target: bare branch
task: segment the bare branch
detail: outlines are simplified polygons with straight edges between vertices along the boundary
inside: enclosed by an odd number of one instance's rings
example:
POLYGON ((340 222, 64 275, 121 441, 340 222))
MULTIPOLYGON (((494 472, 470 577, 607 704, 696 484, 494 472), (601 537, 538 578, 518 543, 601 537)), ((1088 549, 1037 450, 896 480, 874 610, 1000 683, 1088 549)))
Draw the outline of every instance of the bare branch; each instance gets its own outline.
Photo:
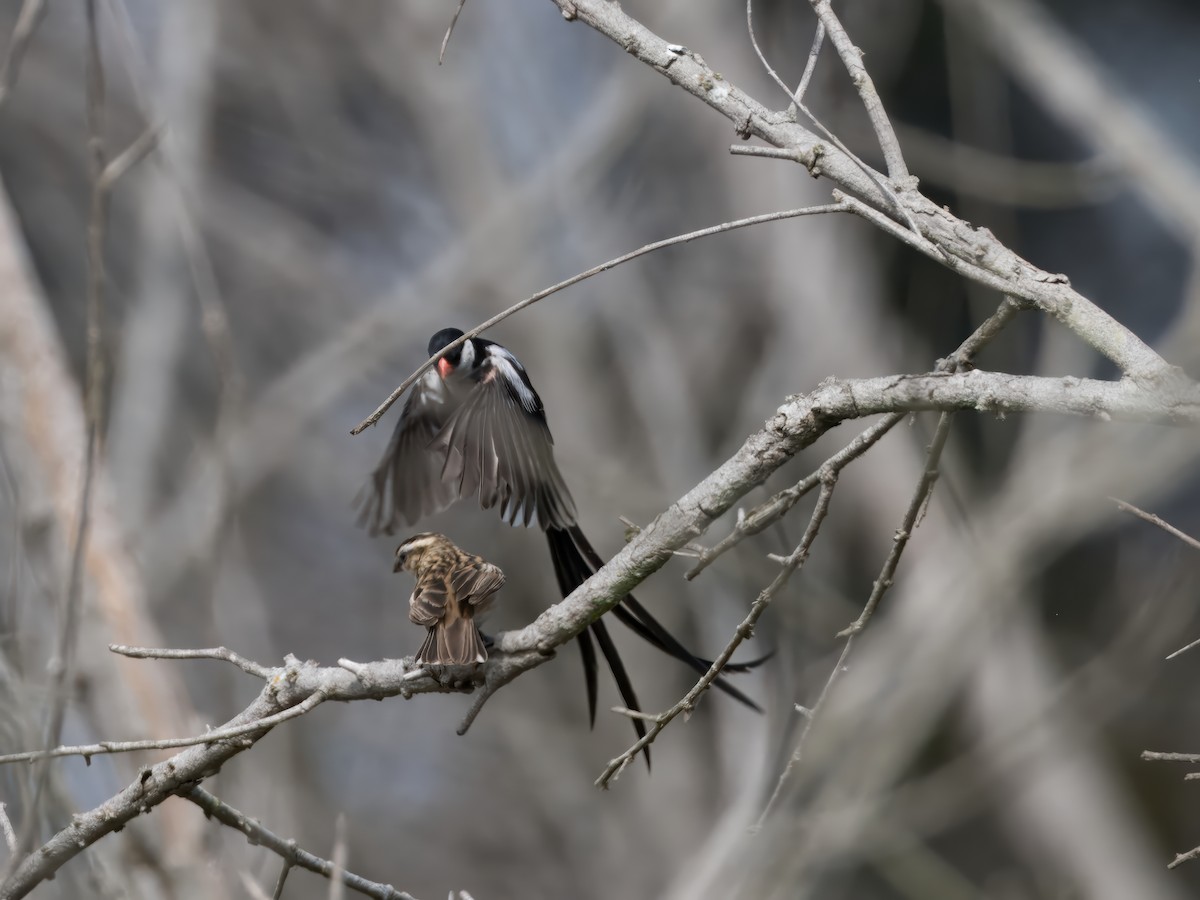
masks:
POLYGON ((754 225, 802 216, 816 215, 846 211, 841 202, 765 214, 728 222, 651 243, 580 273, 528 297, 470 330, 423 363, 369 416, 350 432, 355 435, 375 424, 412 384, 445 355, 454 351, 468 340, 518 312, 557 292, 637 258, 664 248, 754 225))
POLYGON ((5 844, 11 854, 15 854, 17 850, 17 841, 15 833, 7 812, 7 804, 0 801, 0 829, 3 833, 5 844))
POLYGON ((862 53, 852 42, 832 9, 830 0, 810 0, 810 4, 819 18, 847 70, 869 116, 885 160, 890 178, 901 183, 910 178, 898 140, 872 80, 862 62, 862 53))
POLYGON ((715 545, 702 551, 696 565, 685 574, 685 579, 692 580, 723 554, 749 537, 758 534, 785 516, 799 500, 821 484, 823 472, 839 473, 851 462, 864 454, 893 427, 904 419, 906 414, 896 413, 886 417, 862 432, 841 450, 827 459, 819 468, 792 487, 780 491, 739 519, 729 534, 715 545))
MULTIPOLYGON (((826 470, 819 495, 807 529, 800 543, 784 562, 781 569, 769 586, 759 594, 744 620, 738 625, 732 638, 707 671, 678 703, 665 712, 651 719, 653 724, 641 738, 620 755, 610 761, 594 784, 606 789, 637 756, 654 741, 664 728, 681 713, 691 713, 702 695, 711 685, 742 642, 750 637, 758 620, 777 594, 807 559, 812 545, 827 514, 838 475, 831 470, 826 470)), ((632 711, 624 710, 625 715, 632 715, 632 711)))
POLYGON ((892 546, 865 606, 857 619, 839 633, 838 637, 847 638, 862 631, 872 616, 882 598, 893 583, 895 572, 914 529, 937 480, 940 460, 953 423, 953 413, 943 412, 939 418, 935 433, 927 454, 925 467, 915 489, 900 526, 894 534, 892 546))
MULTIPOLYGON (((909 234, 909 242, 958 273, 1047 312, 1120 367, 1130 377, 1151 384, 1169 382, 1180 375, 1138 337, 1082 295, 1071 289, 1066 278, 1034 267, 995 239, 987 230, 970 226, 913 189, 896 196, 906 211, 919 227, 921 238, 909 234)), ((755 136, 776 147, 785 148, 814 175, 825 175, 873 210, 876 224, 891 220, 880 211, 892 201, 848 154, 820 139, 786 114, 771 112, 711 68, 697 53, 673 53, 671 45, 625 12, 619 5, 600 0, 551 0, 563 10, 613 40, 625 50, 732 121, 740 138, 755 136)))
MULTIPOLYGON (((825 36, 825 25, 819 22, 816 36, 800 84, 793 94, 767 60, 757 41, 753 25, 752 8, 753 0, 747 0, 746 14, 747 28, 752 47, 767 73, 825 138, 831 142, 859 167, 861 171, 889 201, 892 207, 914 233, 919 234, 917 226, 910 213, 899 201, 892 186, 845 145, 840 138, 824 125, 803 101, 803 95, 813 71, 825 36)), ((801 160, 793 157, 795 162, 801 160)))
POLYGON ((7 99, 18 81, 20 65, 29 44, 46 10, 46 0, 24 0, 13 31, 3 62, 0 66, 0 107, 7 99))
POLYGON ((793 96, 794 100, 798 103, 802 101, 815 70, 816 64, 826 36, 824 22, 818 22, 810 52, 800 81, 793 96))
POLYGON ((789 758, 755 826, 756 830, 761 829, 766 820, 778 802, 795 769, 802 762, 804 748, 813 723, 824 708, 832 690, 846 668, 846 664, 855 642, 855 634, 847 638, 816 703, 810 708, 797 706, 797 712, 803 717, 804 722, 797 740, 795 749, 789 758))
MULTIPOLYGON (((795 485, 779 492, 739 519, 732 531, 713 547, 701 551, 698 563, 684 575, 690 581, 723 554, 749 537, 759 533, 786 515, 800 499, 821 483, 822 471, 827 470, 837 473, 863 454, 897 424, 904 420, 905 414, 896 413, 886 417, 862 432, 842 449, 825 461, 818 469, 795 485)), ((935 372, 953 372, 970 363, 978 352, 995 338, 1020 311, 1020 307, 1007 297, 992 315, 986 320, 948 357, 938 361, 935 372)))
POLYGON ((1178 761, 1192 763, 1200 763, 1200 754, 1194 754, 1171 752, 1143 751, 1140 757, 1144 760, 1151 761, 1178 761))
POLYGON ((438 61, 439 66, 443 63, 447 47, 451 36, 460 15, 465 5, 466 0, 460 0, 457 6, 443 38, 439 52, 438 61))
POLYGON ((1198 846, 1183 854, 1179 854, 1168 864, 1167 868, 1172 869, 1184 863, 1200 857, 1200 846, 1198 846))
POLYGON ((346 818, 344 813, 339 813, 335 822, 335 834, 333 850, 331 856, 331 868, 328 875, 329 881, 328 900, 341 900, 344 896, 344 885, 342 880, 345 873, 345 864, 347 853, 346 830, 346 818))
POLYGON ((197 785, 179 791, 177 795, 199 806, 206 815, 244 834, 251 844, 265 847, 284 859, 285 867, 275 890, 275 896, 279 898, 286 874, 291 867, 297 866, 328 878, 336 877, 342 885, 363 895, 381 900, 416 900, 411 895, 392 886, 371 881, 341 868, 334 875, 335 865, 333 861, 324 859, 297 847, 294 840, 286 840, 197 785))
POLYGON ((150 154, 158 145, 163 135, 164 125, 151 125, 144 130, 127 148, 107 163, 100 175, 97 184, 99 191, 109 192, 126 173, 150 154))
MULTIPOLYGON (((829 380, 809 395, 789 398, 761 430, 751 435, 737 453, 676 502, 561 603, 552 606, 522 630, 497 635, 493 653, 482 667, 484 678, 511 679, 516 673, 491 673, 492 668, 526 671, 547 661, 550 651, 576 636, 704 530, 742 496, 806 446, 845 419, 881 413, 923 409, 973 409, 997 412, 1038 411, 1190 424, 1200 422, 1200 388, 1152 392, 1130 380, 1118 382, 1012 376, 974 371, 968 373, 842 381, 829 380)), ((0 900, 21 897, 82 850, 187 785, 204 778, 270 730, 262 722, 320 692, 328 700, 376 699, 417 693, 474 690, 475 679, 453 684, 424 673, 414 679, 410 661, 386 661, 361 665, 357 674, 342 666, 324 668, 289 658, 285 667, 271 671, 260 697, 223 727, 257 724, 244 740, 194 746, 144 771, 132 785, 91 812, 85 813, 23 861, 0 890, 0 900)), ((218 651, 206 651, 213 658, 224 658, 218 651)))
POLYGON ((218 729, 194 737, 171 739, 152 739, 136 741, 107 741, 88 745, 62 746, 46 751, 33 751, 0 755, 0 765, 18 762, 73 756, 81 756, 90 761, 90 757, 97 755, 178 748, 200 745, 206 745, 239 737, 264 728, 269 728, 288 720, 305 714, 325 700, 324 695, 318 691, 299 704, 276 714, 248 724, 218 729))
POLYGON ((1039 5, 1020 0, 995 3, 990 0, 940 0, 947 13, 989 47, 1006 66, 1008 74, 1063 121, 1103 151, 1113 163, 1132 176, 1132 184, 1162 216, 1176 226, 1193 247, 1200 241, 1200 179, 1194 163, 1145 110, 1145 104, 1137 104, 1078 40, 1072 37, 1039 5))
POLYGON ((136 647, 112 644, 108 647, 111 652, 127 657, 139 659, 210 659, 226 661, 236 666, 249 674, 262 678, 268 678, 272 670, 223 647, 204 649, 171 649, 136 647))
MULTIPOLYGON (((82 463, 83 475, 77 501, 66 595, 61 608, 57 646, 50 667, 50 702, 45 724, 45 747, 52 747, 60 741, 68 700, 67 688, 73 673, 83 588, 83 577, 91 520, 92 497, 96 473, 99 437, 103 416, 103 388, 102 323, 105 274, 104 258, 105 194, 100 181, 105 168, 104 130, 105 114, 105 86, 94 0, 86 0, 87 48, 85 71, 89 174, 91 179, 90 210, 87 231, 86 353, 85 394, 86 438, 82 463)), ((32 799, 16 843, 16 847, 0 881, 4 881, 35 838, 41 802, 49 780, 49 765, 43 762, 36 775, 32 799)))
MULTIPOLYGON (((313 708, 322 699, 346 701, 384 698, 422 693, 473 690, 471 682, 448 684, 427 675, 413 680, 411 660, 390 660, 362 665, 363 678, 341 667, 323 667, 288 656, 285 666, 265 671, 265 685, 256 700, 218 731, 236 735, 241 739, 195 744, 159 764, 144 768, 132 784, 91 811, 74 816, 72 823, 19 862, 11 876, 0 887, 0 900, 21 898, 81 851, 182 790, 189 789, 219 769, 225 762, 251 747, 277 724, 298 714, 280 716, 299 707, 313 708)), ((550 658, 537 650, 514 653, 494 652, 484 666, 490 668, 528 670, 550 658)), ((166 651, 146 656, 187 659, 186 651, 166 651)))
POLYGON ((1148 512, 1132 504, 1114 497, 1110 497, 1121 511, 1129 512, 1171 534, 1195 549, 1200 549, 1200 541, 1177 528, 1156 515, 1148 512))

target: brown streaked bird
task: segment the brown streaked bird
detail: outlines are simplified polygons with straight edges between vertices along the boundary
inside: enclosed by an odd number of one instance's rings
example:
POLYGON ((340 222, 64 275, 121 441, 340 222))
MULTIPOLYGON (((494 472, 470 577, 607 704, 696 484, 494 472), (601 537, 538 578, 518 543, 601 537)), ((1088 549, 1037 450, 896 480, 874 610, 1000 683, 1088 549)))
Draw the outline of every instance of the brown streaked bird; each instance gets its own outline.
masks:
MULTIPOLYGON (((475 336, 445 356, 414 385, 385 452, 360 498, 362 523, 373 533, 390 533, 404 521, 411 524, 476 493, 483 509, 497 507, 503 520, 512 526, 535 524, 544 531, 562 596, 566 597, 604 564, 577 524, 575 504, 554 457, 553 442, 542 403, 523 365, 510 350, 492 341, 475 336)), ((626 708, 640 710, 639 699, 602 617, 576 637, 583 662, 590 720, 594 726, 597 706, 597 645, 609 667, 626 708)), ((629 594, 611 610, 612 616, 660 651, 679 660, 701 674, 707 673, 712 661, 693 654, 629 594)), ((427 347, 431 357, 464 334, 457 328, 445 328, 432 336, 427 347)), ((761 707, 721 676, 712 685, 755 711, 761 707)), ((724 665, 723 675, 748 671, 761 664, 766 658, 724 665)), ((644 721, 634 718, 631 723, 640 738, 647 732, 644 721)), ((649 765, 649 747, 643 752, 649 765)))
POLYGON ((416 584, 409 601, 409 619, 416 624, 425 626, 429 632, 415 656, 419 663, 431 665, 466 665, 485 662, 488 655, 475 621, 489 609, 496 592, 505 584, 505 576, 498 567, 464 551, 443 535, 435 533, 421 533, 408 538, 396 549, 394 571, 406 570, 416 574, 416 584))

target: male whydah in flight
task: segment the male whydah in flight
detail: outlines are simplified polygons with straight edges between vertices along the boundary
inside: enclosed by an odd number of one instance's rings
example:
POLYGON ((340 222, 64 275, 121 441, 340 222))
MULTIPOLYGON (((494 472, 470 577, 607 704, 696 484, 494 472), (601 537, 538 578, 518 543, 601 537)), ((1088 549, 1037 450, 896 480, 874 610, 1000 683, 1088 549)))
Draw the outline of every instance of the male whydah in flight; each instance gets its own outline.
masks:
MULTIPOLYGON (((604 563, 577 525, 575 505, 553 455, 553 442, 541 401, 521 363, 506 347, 476 336, 442 358, 413 386, 388 446, 367 487, 360 521, 374 533, 392 533, 401 522, 413 523, 477 492, 483 509, 498 506, 502 520, 513 526, 535 523, 545 531, 557 580, 564 598, 587 579, 604 563)), ((578 636, 585 672, 590 720, 594 726, 597 698, 596 643, 604 655, 626 707, 641 710, 636 693, 602 618, 578 636)), ((611 610, 618 620, 656 648, 704 674, 712 662, 694 655, 675 639, 631 594, 611 610)), ((464 334, 460 329, 446 328, 431 337, 428 348, 430 357, 464 334)), ((714 685, 750 708, 760 710, 756 703, 720 677, 714 685)), ((725 665, 725 672, 745 672, 764 661, 725 665)), ((646 733, 643 721, 632 719, 637 735, 646 733)))
POLYGON ((487 652, 476 622, 489 609, 496 592, 505 584, 505 576, 498 567, 464 551, 443 535, 434 533, 421 533, 408 538, 396 549, 394 572, 409 571, 416 575, 416 583, 409 602, 410 621, 427 628, 426 638, 414 657, 420 663, 430 665, 465 665, 486 662, 487 652))

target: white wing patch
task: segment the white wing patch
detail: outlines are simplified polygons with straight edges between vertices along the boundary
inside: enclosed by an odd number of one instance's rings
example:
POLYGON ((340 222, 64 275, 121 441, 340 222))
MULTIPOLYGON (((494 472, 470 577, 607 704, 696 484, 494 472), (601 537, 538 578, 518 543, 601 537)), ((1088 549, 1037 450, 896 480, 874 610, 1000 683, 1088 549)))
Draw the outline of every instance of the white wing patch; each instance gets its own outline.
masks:
MULTIPOLYGON (((488 348, 488 353, 494 372, 504 379, 518 398, 525 409, 531 414, 536 414, 539 410, 538 399, 532 390, 527 386, 523 377, 524 369, 514 355, 505 348, 494 344, 488 348)), ((490 373, 485 380, 489 380, 495 375, 490 373)))

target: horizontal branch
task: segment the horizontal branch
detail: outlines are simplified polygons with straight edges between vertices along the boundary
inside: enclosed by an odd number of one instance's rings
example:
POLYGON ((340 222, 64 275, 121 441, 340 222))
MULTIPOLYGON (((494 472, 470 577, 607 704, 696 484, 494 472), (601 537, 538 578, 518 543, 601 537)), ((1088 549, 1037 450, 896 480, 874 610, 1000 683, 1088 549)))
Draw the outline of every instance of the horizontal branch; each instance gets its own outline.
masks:
MULTIPOLYGON (((281 714, 305 704, 315 706, 314 697, 344 701, 384 698, 436 692, 468 692, 474 689, 476 677, 511 678, 551 658, 547 653, 530 652, 517 654, 493 653, 483 670, 453 681, 456 670, 446 669, 441 679, 412 665, 412 660, 387 660, 357 665, 357 674, 342 666, 324 667, 288 656, 284 667, 263 668, 266 684, 257 698, 241 713, 222 726, 220 732, 238 732, 236 739, 199 743, 155 765, 143 768, 133 783, 91 811, 73 816, 71 823, 23 860, 0 889, 0 900, 13 900, 24 896, 73 857, 109 833, 120 830, 132 819, 216 773, 225 762, 254 745, 280 721, 281 714)), ((125 655, 184 657, 191 651, 167 652, 121 648, 125 655)), ((230 655, 216 657, 244 667, 230 655)))
MULTIPOLYGON (((921 410, 975 410, 995 413, 1052 412, 1109 419, 1177 424, 1200 424, 1200 388, 1190 382, 1170 392, 1148 390, 1128 380, 1113 382, 1072 378, 1044 378, 973 371, 959 374, 936 374, 825 382, 812 393, 791 397, 733 456, 670 507, 579 588, 521 630, 499 634, 490 660, 463 680, 453 681, 454 669, 437 678, 402 659, 324 667, 288 656, 283 667, 264 670, 267 685, 253 703, 221 728, 238 730, 238 739, 195 745, 159 764, 143 769, 134 783, 93 810, 75 817, 70 825, 21 862, 8 882, 0 887, 0 900, 22 897, 80 851, 182 789, 215 773, 224 763, 252 745, 270 730, 272 718, 320 693, 327 700, 351 701, 438 692, 469 692, 482 683, 487 693, 543 662, 667 562, 675 552, 700 536, 714 520, 791 458, 842 422, 870 415, 921 410)), ((262 668, 226 651, 153 651, 119 648, 124 655, 175 656, 200 653, 230 662, 251 673, 262 668)))
POLYGON ((790 397, 766 423, 763 429, 751 435, 737 452, 638 534, 587 582, 524 629, 497 636, 497 647, 510 652, 554 647, 571 638, 667 562, 675 552, 696 539, 748 491, 764 482, 774 471, 841 422, 872 415, 902 412, 972 410, 991 413, 1046 412, 1118 420, 1179 425, 1200 423, 1200 386, 1189 381, 1168 391, 1151 391, 1125 379, 1117 382, 1074 378, 1050 378, 971 371, 965 373, 894 376, 857 380, 827 380, 812 393, 790 397))

